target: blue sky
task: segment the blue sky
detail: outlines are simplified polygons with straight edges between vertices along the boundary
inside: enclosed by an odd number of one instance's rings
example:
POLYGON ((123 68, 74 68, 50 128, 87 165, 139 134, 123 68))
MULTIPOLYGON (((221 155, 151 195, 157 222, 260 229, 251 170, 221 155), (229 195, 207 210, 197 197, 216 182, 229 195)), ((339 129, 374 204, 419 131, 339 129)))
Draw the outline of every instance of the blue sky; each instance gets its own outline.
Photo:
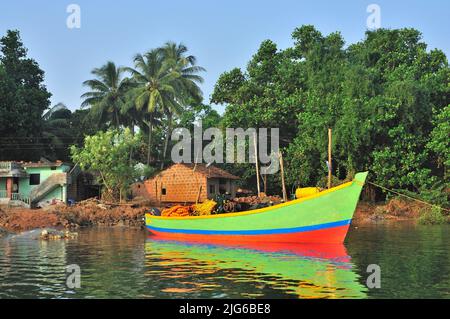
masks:
MULTIPOLYGON (((52 105, 62 101, 72 109, 79 108, 80 96, 85 90, 82 85, 83 80, 91 78, 90 71, 111 59, 119 65, 132 66, 132 58, 136 54, 161 45, 168 40, 185 43, 193 55, 197 56, 199 64, 207 69, 202 87, 207 102, 220 73, 236 67, 244 67, 264 39, 272 39, 281 49, 292 45, 291 34, 295 27, 305 24, 313 24, 324 34, 336 31, 341 32, 347 44, 362 40, 366 31, 367 5, 374 3, 381 7, 381 26, 388 28, 414 27, 421 31, 425 42, 432 48, 440 48, 449 56, 450 47, 448 34, 450 30, 450 1, 444 0, 405 0, 389 1, 369 0, 324 1, 276 0, 190 0, 155 1, 149 0, 108 0, 58 0, 36 1, 3 1, 0 5, 0 34, 4 35, 7 29, 18 29, 31 57, 35 58, 46 73, 45 82, 52 95, 52 105), (65 25, 68 14, 65 9, 73 2, 81 7, 81 29, 70 29, 65 25)), ((219 111, 223 111, 222 106, 217 106, 219 111)))

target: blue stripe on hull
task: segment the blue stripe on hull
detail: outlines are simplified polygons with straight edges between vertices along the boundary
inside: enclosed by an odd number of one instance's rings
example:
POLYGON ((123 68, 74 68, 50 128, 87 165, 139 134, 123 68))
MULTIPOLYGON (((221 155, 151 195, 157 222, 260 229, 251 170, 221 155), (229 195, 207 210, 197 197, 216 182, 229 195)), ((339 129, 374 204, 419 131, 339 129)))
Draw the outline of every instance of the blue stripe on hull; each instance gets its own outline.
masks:
POLYGON ((163 228, 155 227, 147 225, 148 229, 162 232, 175 233, 193 234, 216 235, 252 235, 275 234, 284 234, 300 232, 305 232, 326 229, 336 227, 349 225, 352 219, 340 221, 315 225, 292 228, 271 229, 265 230, 238 230, 234 231, 200 230, 178 229, 163 228))

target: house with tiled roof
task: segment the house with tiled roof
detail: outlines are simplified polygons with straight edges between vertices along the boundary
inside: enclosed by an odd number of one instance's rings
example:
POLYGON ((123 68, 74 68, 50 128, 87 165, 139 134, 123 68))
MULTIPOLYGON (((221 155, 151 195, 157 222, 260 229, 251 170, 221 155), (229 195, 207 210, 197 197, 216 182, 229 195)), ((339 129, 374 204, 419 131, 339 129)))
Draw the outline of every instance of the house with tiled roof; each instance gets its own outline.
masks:
POLYGON ((162 171, 154 177, 143 182, 134 184, 132 188, 134 196, 138 196, 146 198, 155 203, 188 203, 203 202, 204 200, 213 198, 216 194, 223 194, 227 193, 234 197, 237 190, 236 181, 240 178, 230 173, 213 165, 177 163, 162 171))

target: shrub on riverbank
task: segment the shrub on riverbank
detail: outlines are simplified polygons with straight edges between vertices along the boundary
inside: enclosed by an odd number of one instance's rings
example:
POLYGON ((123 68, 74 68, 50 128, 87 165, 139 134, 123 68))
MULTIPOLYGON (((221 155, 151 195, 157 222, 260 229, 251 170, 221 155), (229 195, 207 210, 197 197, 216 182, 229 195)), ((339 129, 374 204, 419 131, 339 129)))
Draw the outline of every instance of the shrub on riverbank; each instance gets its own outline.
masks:
POLYGON ((421 214, 418 220, 418 223, 423 225, 444 224, 448 222, 449 222, 448 217, 444 216, 441 209, 436 207, 434 207, 430 209, 424 209, 421 214))

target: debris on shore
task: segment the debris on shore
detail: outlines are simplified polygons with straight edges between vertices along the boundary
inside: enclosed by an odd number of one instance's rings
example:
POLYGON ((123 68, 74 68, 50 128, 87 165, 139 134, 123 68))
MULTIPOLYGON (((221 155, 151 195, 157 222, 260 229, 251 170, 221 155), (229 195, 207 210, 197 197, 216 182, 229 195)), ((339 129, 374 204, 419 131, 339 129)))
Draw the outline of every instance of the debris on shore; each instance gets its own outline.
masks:
POLYGON ((375 204, 366 202, 360 202, 357 207, 351 224, 362 224, 386 221, 394 221, 417 220, 426 212, 429 207, 422 203, 405 199, 404 198, 394 197, 386 203, 375 204))
POLYGON ((0 238, 5 237, 11 233, 5 229, 4 229, 0 227, 0 238))
POLYGON ((10 208, 0 208, 0 227, 7 231, 16 233, 34 229, 52 227, 50 228, 76 229, 89 226, 121 226, 144 227, 144 216, 149 209, 134 203, 130 204, 111 204, 95 199, 89 199, 70 206, 62 204, 48 206, 44 209, 10 208))
POLYGON ((78 237, 78 233, 67 231, 69 230, 61 231, 60 231, 52 229, 48 230, 49 229, 43 229, 40 234, 39 239, 44 240, 52 240, 71 239, 75 239, 78 237))

